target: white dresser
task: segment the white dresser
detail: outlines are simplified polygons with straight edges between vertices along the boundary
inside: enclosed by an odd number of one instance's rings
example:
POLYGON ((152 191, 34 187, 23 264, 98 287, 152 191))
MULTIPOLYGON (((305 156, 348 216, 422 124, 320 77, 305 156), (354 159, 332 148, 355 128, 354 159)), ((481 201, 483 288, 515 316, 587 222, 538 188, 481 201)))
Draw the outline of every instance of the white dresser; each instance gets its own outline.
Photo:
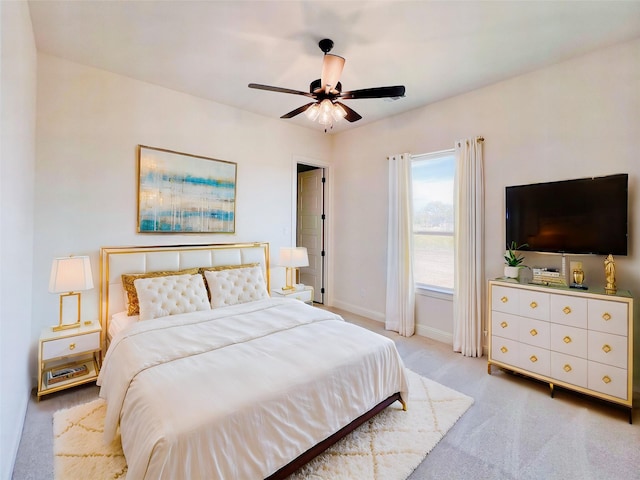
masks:
POLYGON ((491 374, 491 365, 496 365, 549 383, 552 397, 554 385, 560 386, 628 407, 630 424, 632 419, 633 365, 633 300, 629 292, 619 291, 615 296, 596 291, 587 291, 523 284, 506 280, 489 281, 489 317, 488 321, 489 341, 488 373, 491 374))

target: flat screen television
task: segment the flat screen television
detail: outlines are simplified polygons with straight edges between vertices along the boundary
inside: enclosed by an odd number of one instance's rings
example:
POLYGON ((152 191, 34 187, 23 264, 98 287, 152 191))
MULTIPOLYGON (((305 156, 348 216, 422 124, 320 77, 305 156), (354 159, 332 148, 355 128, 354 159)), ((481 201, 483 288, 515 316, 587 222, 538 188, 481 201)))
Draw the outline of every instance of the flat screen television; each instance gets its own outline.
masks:
POLYGON ((516 242, 516 245, 529 244, 521 250, 558 253, 576 254, 627 255, 628 225, 628 174, 617 174, 608 176, 506 187, 505 197, 506 207, 506 243, 516 242))

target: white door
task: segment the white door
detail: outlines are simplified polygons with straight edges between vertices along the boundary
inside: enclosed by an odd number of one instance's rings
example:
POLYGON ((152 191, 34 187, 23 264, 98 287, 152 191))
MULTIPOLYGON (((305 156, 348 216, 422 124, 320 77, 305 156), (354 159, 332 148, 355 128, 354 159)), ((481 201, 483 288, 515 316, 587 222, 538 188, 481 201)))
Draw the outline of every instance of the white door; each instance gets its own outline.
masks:
POLYGON ((309 267, 300 268, 300 283, 314 287, 314 302, 323 303, 323 275, 324 271, 323 266, 324 227, 323 214, 324 206, 323 191, 323 169, 319 168, 298 173, 297 202, 297 246, 306 247, 309 259, 309 267))

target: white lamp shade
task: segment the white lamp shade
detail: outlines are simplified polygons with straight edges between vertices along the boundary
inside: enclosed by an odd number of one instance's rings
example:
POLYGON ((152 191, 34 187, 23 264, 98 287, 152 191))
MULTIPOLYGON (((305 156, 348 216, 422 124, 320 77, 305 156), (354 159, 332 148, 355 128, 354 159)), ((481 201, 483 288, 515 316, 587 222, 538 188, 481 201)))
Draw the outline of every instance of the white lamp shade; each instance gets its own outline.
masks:
POLYGON ((279 265, 286 267, 294 268, 301 267, 305 267, 309 265, 307 250, 305 247, 280 247, 279 265))
POLYGON ((53 261, 49 285, 49 293, 61 293, 82 291, 92 289, 93 285, 92 275, 89 256, 74 256, 70 257, 55 258, 53 261))

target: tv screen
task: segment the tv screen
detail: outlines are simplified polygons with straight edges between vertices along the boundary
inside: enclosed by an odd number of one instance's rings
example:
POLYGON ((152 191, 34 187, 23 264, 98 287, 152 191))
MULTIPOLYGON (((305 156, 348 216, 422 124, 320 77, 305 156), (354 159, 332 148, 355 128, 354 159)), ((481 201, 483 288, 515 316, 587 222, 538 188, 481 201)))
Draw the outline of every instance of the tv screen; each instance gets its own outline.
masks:
POLYGON ((627 255, 628 174, 618 174, 603 177, 587 178, 563 181, 506 187, 506 242, 509 246, 513 240, 518 245, 529 244, 523 250, 546 252, 580 254, 627 255))

